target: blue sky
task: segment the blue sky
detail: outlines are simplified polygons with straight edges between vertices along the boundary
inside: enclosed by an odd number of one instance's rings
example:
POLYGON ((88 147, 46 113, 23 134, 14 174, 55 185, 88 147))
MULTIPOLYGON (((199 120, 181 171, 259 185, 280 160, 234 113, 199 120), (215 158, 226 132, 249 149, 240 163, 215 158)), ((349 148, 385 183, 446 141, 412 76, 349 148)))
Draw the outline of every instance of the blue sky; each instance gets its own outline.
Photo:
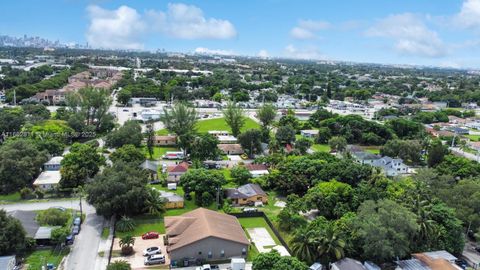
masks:
POLYGON ((35 35, 64 42, 87 43, 96 48, 141 49, 149 50, 164 49, 168 51, 191 52, 216 52, 224 54, 255 55, 278 57, 320 59, 397 64, 408 64, 480 68, 480 0, 419 1, 415 0, 392 1, 378 0, 341 0, 337 1, 293 0, 178 1, 117 1, 101 0, 93 1, 71 0, 24 0, 20 1, 4 1, 0 10, 0 34, 19 36, 24 34, 35 35))

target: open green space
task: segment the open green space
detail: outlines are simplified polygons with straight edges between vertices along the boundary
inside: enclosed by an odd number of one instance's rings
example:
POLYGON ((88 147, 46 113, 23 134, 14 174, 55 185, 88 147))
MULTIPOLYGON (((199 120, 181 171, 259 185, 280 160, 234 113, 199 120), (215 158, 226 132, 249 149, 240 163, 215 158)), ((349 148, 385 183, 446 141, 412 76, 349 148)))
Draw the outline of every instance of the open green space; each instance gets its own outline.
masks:
POLYGON ((380 147, 378 146, 366 146, 362 147, 363 150, 372 154, 379 154, 380 152, 380 147))
POLYGON ((18 192, 13 193, 4 195, 0 195, 0 202, 16 202, 21 200, 20 193, 18 192))
POLYGON ((116 231, 115 235, 117 238, 121 238, 127 235, 130 235, 136 237, 140 236, 147 232, 154 231, 164 235, 165 231, 165 227, 164 223, 163 218, 158 217, 146 216, 140 216, 133 218, 134 220, 136 225, 134 230, 130 232, 120 232, 116 231))
POLYGON ((252 228, 265 228, 269 233, 277 245, 281 245, 280 241, 279 240, 273 232, 271 228, 267 223, 264 218, 260 217, 253 217, 251 218, 240 218, 238 219, 243 228, 247 229, 252 228))
MULTIPOLYGON (((153 156, 153 160, 157 160, 161 158, 162 156, 166 154, 167 151, 179 151, 179 148, 173 147, 154 146, 153 151, 154 149, 153 156)), ((148 159, 150 157, 146 146, 142 146, 142 151, 148 159)))
POLYGON ((464 135, 464 136, 472 141, 480 141, 480 135, 472 135, 468 134, 470 135, 464 135))
MULTIPOLYGON (((223 130, 231 132, 231 128, 226 123, 224 118, 217 118, 215 119, 201 120, 197 122, 197 132, 202 133, 206 133, 211 130, 223 130)), ((257 122, 247 117, 245 119, 245 124, 242 128, 241 131, 243 132, 249 129, 260 128, 260 126, 257 122)), ((156 132, 157 135, 168 135, 169 131, 165 129, 161 129, 156 132)))
POLYGON ((42 269, 42 265, 43 266, 48 263, 52 263, 57 268, 63 257, 69 253, 69 249, 68 248, 61 250, 55 250, 51 249, 39 250, 34 251, 27 256, 25 260, 25 264, 28 265, 28 270, 35 270, 42 269))
POLYGON ((331 150, 330 146, 327 144, 313 144, 311 148, 315 151, 318 152, 330 152, 331 150))

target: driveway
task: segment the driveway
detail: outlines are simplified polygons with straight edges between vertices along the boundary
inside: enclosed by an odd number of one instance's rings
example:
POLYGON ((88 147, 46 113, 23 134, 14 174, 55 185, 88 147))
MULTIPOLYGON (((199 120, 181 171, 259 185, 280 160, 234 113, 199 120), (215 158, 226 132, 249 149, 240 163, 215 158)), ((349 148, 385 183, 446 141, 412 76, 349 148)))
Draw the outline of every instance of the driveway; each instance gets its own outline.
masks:
MULTIPOLYGON (((144 240, 140 237, 135 237, 134 250, 134 254, 124 257, 123 256, 112 258, 112 261, 123 260, 128 261, 131 265, 132 269, 137 269, 135 270, 154 268, 158 267, 158 265, 148 266, 144 266, 144 260, 145 258, 142 253, 146 249, 150 247, 157 246, 161 248, 163 254, 167 255, 165 257, 166 260, 164 265, 170 265, 170 259, 166 251, 166 248, 163 242, 163 235, 159 235, 161 236, 157 239, 152 239, 144 240)), ((120 252, 119 238, 115 238, 114 241, 113 250, 120 252)))
MULTIPOLYGON (((80 234, 76 238, 74 244, 71 249, 71 251, 66 260, 66 270, 91 269, 104 269, 103 260, 98 255, 98 250, 101 237, 102 225, 104 221, 103 217, 96 215, 94 207, 84 202, 83 203, 83 210, 86 216, 86 218, 82 225, 80 234), (96 265, 98 260, 98 265, 96 265)), ((47 209, 53 207, 61 207, 79 210, 80 208, 78 200, 65 200, 63 201, 35 202, 36 203, 24 203, 0 205, 0 207, 8 212, 18 210, 31 211, 47 209)))

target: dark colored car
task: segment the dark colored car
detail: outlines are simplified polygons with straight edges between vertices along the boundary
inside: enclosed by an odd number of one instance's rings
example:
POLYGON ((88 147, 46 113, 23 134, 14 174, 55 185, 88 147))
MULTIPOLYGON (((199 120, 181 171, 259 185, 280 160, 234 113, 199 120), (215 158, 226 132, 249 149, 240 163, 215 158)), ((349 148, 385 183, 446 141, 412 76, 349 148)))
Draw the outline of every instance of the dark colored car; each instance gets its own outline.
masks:
POLYGON ((159 233, 155 232, 148 232, 142 235, 142 239, 155 239, 159 238, 159 233))
POLYGON ((67 236, 65 240, 65 244, 68 245, 72 245, 74 243, 75 235, 73 234, 71 234, 67 236))
POLYGON ((211 265, 210 268, 212 270, 219 270, 220 269, 218 265, 211 265))
POLYGON ((457 259, 456 261, 455 259, 455 264, 459 266, 463 269, 467 269, 466 268, 468 265, 466 261, 462 259, 457 259))
POLYGON ((480 253, 480 246, 478 246, 474 248, 475 250, 476 251, 480 253))
POLYGON ((75 235, 79 234, 80 230, 80 226, 75 225, 72 230, 72 234, 75 235))

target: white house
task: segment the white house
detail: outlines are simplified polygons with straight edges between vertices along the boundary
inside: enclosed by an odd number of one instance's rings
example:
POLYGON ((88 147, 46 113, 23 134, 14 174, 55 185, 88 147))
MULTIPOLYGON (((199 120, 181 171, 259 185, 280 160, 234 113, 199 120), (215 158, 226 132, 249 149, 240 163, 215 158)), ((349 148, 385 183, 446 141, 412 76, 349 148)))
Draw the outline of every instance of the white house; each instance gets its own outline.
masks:
POLYGON ((60 171, 43 171, 37 178, 32 185, 43 190, 48 191, 46 190, 51 190, 57 187, 60 181, 61 177, 60 171))
POLYGON ((218 138, 220 144, 233 144, 237 143, 237 138, 233 136, 223 136, 221 135, 216 137, 218 138))
POLYGON ((63 156, 57 156, 53 157, 48 161, 45 164, 44 162, 44 167, 43 165, 45 171, 56 171, 60 170, 61 164, 62 159, 63 161, 63 156))

